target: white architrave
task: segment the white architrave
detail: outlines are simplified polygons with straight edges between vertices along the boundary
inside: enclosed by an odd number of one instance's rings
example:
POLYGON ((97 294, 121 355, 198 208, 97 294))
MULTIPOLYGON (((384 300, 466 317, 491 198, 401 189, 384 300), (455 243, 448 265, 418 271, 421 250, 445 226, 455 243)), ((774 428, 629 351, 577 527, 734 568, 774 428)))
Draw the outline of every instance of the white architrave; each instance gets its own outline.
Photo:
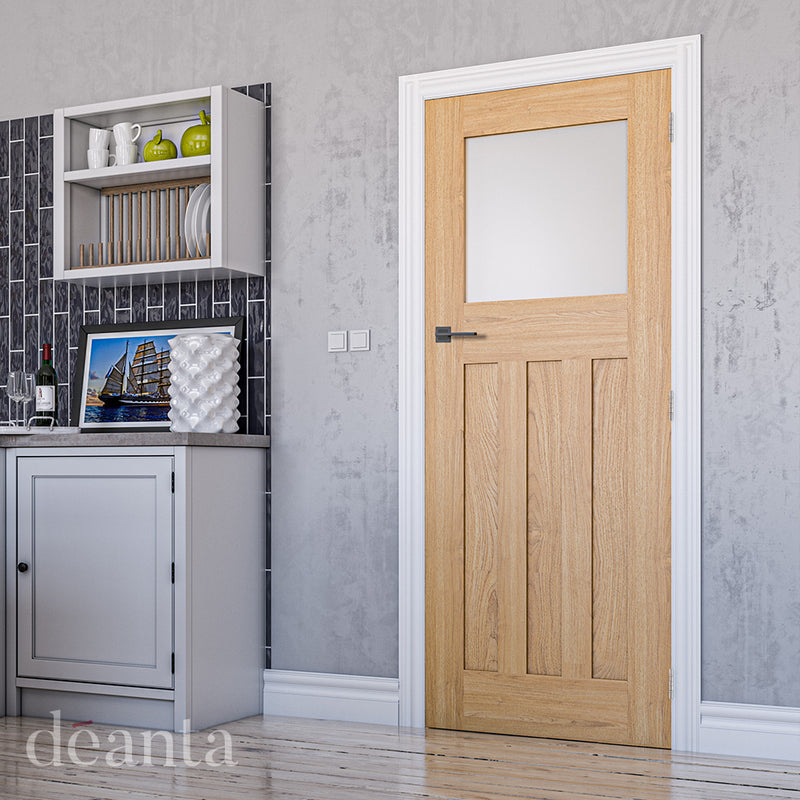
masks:
POLYGON ((424 128, 425 100, 436 98, 667 68, 672 69, 672 105, 674 117, 674 140, 672 154, 672 357, 674 416, 672 431, 672 655, 674 686, 672 713, 672 748, 697 751, 699 739, 700 667, 700 283, 701 266, 700 191, 701 181, 700 36, 687 37, 400 77, 399 86, 399 227, 400 284, 399 331, 400 363, 399 470, 399 723, 407 726, 424 727, 424 254, 424 128))

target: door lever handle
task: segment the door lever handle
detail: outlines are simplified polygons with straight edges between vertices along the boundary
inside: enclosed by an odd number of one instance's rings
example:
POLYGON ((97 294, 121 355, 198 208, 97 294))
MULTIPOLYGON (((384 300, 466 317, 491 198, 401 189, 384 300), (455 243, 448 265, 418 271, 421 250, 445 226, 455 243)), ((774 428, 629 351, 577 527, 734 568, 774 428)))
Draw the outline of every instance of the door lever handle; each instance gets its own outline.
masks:
POLYGON ((451 326, 435 326, 435 343, 448 343, 451 341, 451 337, 456 336, 461 337, 476 336, 477 332, 473 331, 461 332, 457 332, 451 331, 451 326))

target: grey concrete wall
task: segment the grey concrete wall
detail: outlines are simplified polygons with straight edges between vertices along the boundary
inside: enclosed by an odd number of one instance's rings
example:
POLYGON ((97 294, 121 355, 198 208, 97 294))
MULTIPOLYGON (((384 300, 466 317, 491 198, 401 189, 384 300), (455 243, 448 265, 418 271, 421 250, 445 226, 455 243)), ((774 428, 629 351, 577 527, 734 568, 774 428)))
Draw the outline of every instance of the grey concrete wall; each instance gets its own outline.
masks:
POLYGON ((397 669, 397 75, 697 33, 704 34, 704 203, 703 208, 704 408, 703 692, 705 699, 800 705, 800 496, 799 231, 800 4, 793 0, 371 0, 169 1, 158 4, 158 18, 116 0, 108 0, 96 31, 82 22, 96 2, 4 2, 0 30, 0 118, 45 113, 54 107, 219 82, 230 85, 270 79, 273 86, 273 665, 282 668, 393 676, 397 669), (369 353, 327 354, 326 330, 372 328, 373 348, 369 353))

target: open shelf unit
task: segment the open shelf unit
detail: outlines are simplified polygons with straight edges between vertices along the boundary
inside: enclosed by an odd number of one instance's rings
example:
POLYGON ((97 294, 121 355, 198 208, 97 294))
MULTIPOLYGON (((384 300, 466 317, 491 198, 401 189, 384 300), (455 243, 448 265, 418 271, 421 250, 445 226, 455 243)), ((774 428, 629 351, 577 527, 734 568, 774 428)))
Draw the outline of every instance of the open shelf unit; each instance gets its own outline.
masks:
POLYGON ((220 85, 192 90, 56 110, 54 117, 54 278, 90 285, 110 286, 159 280, 170 282, 191 278, 203 279, 265 275, 266 184, 266 121, 263 103, 220 85), (121 121, 138 122, 143 128, 137 143, 140 151, 159 129, 180 148, 181 135, 189 127, 198 124, 201 109, 211 113, 211 154, 88 170, 86 154, 90 128, 109 128, 121 121), (183 218, 194 183, 210 182, 209 247, 186 248, 183 218), (147 238, 162 237, 149 248, 144 247, 147 238), (104 243, 102 264, 99 253, 99 244, 104 243), (90 244, 92 248, 91 267, 87 255, 90 244), (153 260, 144 260, 149 249, 153 260))

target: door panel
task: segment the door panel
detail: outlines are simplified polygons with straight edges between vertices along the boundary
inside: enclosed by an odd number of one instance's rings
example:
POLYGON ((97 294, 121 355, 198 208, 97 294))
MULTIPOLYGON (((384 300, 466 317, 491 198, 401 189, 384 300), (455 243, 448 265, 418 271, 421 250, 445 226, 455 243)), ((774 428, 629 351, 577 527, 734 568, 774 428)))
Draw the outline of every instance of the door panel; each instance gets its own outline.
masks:
POLYGON ((172 500, 171 487, 172 459, 168 457, 26 457, 18 459, 18 498, 17 543, 19 560, 30 564, 28 572, 18 574, 18 672, 20 676, 164 688, 172 688, 172 500))
POLYGON ((464 370, 465 525, 464 537, 465 547, 464 591, 466 604, 476 611, 464 619, 465 654, 464 665, 466 669, 496 671, 498 666, 497 633, 498 618, 497 577, 497 547, 499 527, 498 512, 498 474, 500 449, 498 410, 498 370, 496 364, 467 364, 464 370))
POLYGON ((528 569, 527 590, 528 637, 527 672, 536 675, 561 675, 562 667, 562 532, 561 505, 561 424, 562 370, 560 361, 528 362, 528 391, 527 468, 528 476, 527 565, 528 569))
MULTIPOLYGON (((668 747, 670 740, 668 677, 670 658, 670 488, 668 396, 670 383, 670 147, 668 142, 669 70, 429 101, 426 105, 426 715, 430 726, 668 747), (620 294, 466 302, 466 140, 470 137, 623 120, 627 122, 627 291, 620 294), (436 344, 433 331, 437 324, 479 334, 436 344)), ((532 249, 531 269, 549 268, 532 249)))
POLYGON ((627 676, 627 601, 625 590, 627 583, 627 542, 624 533, 627 529, 625 517, 626 501, 627 385, 627 361, 623 359, 598 359, 593 362, 593 453, 593 515, 592 558, 593 606, 592 610, 593 630, 592 677, 624 681, 627 676))

